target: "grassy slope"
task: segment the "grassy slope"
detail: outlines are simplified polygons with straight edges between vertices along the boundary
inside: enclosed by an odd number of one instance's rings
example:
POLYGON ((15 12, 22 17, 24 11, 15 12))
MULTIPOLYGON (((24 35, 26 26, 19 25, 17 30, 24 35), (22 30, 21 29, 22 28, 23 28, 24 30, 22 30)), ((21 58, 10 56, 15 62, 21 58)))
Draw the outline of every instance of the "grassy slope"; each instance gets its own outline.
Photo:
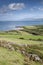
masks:
POLYGON ((17 43, 25 43, 29 44, 34 43, 32 44, 37 43, 43 43, 43 41, 35 41, 39 39, 43 40, 43 26, 26 26, 22 28, 25 28, 23 30, 15 31, 16 30, 12 31, 2 32, 0 34, 0 39, 4 39, 16 42, 17 43), (37 35, 33 35, 32 33, 39 34, 37 35), (22 38, 24 39, 19 39, 22 38), (31 38, 31 42, 30 40, 31 38))
MULTIPOLYGON (((43 41, 36 41, 36 40, 40 38, 42 40, 43 40, 43 26, 24 26, 26 27, 22 27, 25 29, 18 31, 12 31, 4 32, 0 32, 0 40, 4 40, 16 42, 17 44, 20 43, 25 44, 23 43, 28 44, 41 44, 42 43, 43 45, 43 41), (34 35, 32 34, 34 31, 35 33, 38 32, 38 35, 34 35), (24 39, 19 39, 22 38, 24 39), (39 35, 39 33, 40 33, 40 34, 39 35), (29 40, 30 39, 32 40, 29 40)), ((7 49, 0 47, 0 65, 25 65, 24 62, 24 58, 25 58, 22 54, 17 52, 18 51, 10 51, 7 49)), ((27 47, 26 51, 28 52, 32 52, 37 54, 40 55, 39 53, 41 53, 42 55, 40 56, 43 56, 43 50, 43 46, 40 47, 40 45, 36 46, 32 46, 29 50, 27 47)), ((39 62, 29 61, 28 59, 29 65, 43 65, 43 64, 37 63, 39 62)))
POLYGON ((0 65, 23 65, 23 56, 19 53, 15 51, 10 51, 7 49, 0 47, 0 65))
MULTIPOLYGON (((26 58, 25 56, 24 58, 22 54, 15 51, 10 51, 7 49, 0 47, 0 65, 25 65, 24 59, 26 59, 26 58)), ((29 64, 27 65, 42 65, 42 64, 38 62, 30 61, 28 58, 27 61, 29 64)))

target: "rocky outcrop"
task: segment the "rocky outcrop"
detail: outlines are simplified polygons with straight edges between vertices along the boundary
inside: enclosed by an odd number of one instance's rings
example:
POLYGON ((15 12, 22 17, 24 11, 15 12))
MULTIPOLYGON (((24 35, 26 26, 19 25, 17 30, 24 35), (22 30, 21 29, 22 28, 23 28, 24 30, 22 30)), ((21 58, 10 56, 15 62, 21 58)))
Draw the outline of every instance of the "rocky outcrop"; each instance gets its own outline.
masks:
POLYGON ((42 64, 42 61, 38 55, 34 54, 29 54, 29 59, 35 61, 41 62, 42 64))
POLYGON ((29 48, 31 48, 31 45, 25 44, 17 44, 13 42, 8 42, 4 40, 1 40, 0 43, 0 47, 3 47, 8 49, 12 51, 14 51, 14 50, 24 55, 25 56, 27 56, 30 60, 40 62, 42 63, 42 59, 36 54, 34 54, 28 53, 26 49, 29 48))

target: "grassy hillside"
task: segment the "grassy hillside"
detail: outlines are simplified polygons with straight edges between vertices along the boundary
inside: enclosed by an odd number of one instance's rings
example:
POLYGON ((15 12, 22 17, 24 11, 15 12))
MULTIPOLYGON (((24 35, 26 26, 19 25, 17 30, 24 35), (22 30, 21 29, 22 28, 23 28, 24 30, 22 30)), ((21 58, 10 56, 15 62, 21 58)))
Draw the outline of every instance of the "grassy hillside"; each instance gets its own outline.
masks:
POLYGON ((23 65, 23 56, 19 53, 18 53, 15 51, 9 51, 9 50, 2 47, 0 47, 0 65, 23 65))
POLYGON ((42 64, 43 60, 43 24, 42 26, 38 25, 40 26, 23 26, 19 27, 24 29, 19 30, 15 30, 5 31, 1 32, 3 31, 0 31, 0 65, 43 65, 43 62, 42 64), (30 60, 29 54, 35 54, 39 56, 39 57, 42 61, 42 62, 37 61, 34 59, 33 61, 33 58, 30 60))
POLYGON ((36 45, 28 45, 26 46, 26 45, 18 45, 18 44, 13 44, 12 42, 8 42, 3 40, 3 41, 2 40, 0 41, 0 65, 43 65, 43 63, 40 62, 39 61, 36 61, 35 60, 34 61, 29 59, 29 57, 28 54, 30 54, 30 53, 38 55, 41 59, 43 61, 43 45, 40 46, 39 44, 38 45, 36 44, 36 45), (11 47, 10 46, 8 46, 8 43, 9 43, 9 45, 11 45, 11 47), (14 48, 14 50, 10 48, 14 48), (12 44, 10 44, 10 43, 12 43, 12 44), (25 51, 23 52, 23 51, 25 51), (25 52, 25 53, 24 52, 25 52))
POLYGON ((0 39, 5 39, 19 43, 28 43, 26 44, 35 43, 43 43, 43 26, 23 26, 22 28, 24 29, 20 30, 9 30, 11 31, 0 32, 0 39), (30 41, 31 39, 31 43, 30 41))

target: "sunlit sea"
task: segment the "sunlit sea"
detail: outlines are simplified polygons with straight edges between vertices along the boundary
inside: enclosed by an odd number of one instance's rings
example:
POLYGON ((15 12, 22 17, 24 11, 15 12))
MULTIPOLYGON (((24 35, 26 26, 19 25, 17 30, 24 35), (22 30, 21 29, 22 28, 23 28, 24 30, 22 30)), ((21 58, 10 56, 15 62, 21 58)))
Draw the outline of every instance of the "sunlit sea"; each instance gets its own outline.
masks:
POLYGON ((37 25, 43 25, 43 21, 0 21, 0 31, 10 30, 14 30, 16 26, 24 26, 37 25))

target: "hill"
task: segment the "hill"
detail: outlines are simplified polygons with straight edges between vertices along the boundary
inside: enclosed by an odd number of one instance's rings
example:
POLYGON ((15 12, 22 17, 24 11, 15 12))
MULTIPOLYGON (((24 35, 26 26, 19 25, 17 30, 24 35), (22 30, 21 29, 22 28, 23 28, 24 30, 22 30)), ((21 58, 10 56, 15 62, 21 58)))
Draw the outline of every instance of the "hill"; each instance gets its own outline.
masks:
POLYGON ((40 26, 22 26, 16 27, 17 29, 15 30, 3 31, 4 32, 0 31, 0 65, 43 65, 43 25, 38 25, 40 26), (20 28, 21 28, 22 29, 20 29, 20 28), (18 28, 19 28, 19 29, 18 29, 18 28))

